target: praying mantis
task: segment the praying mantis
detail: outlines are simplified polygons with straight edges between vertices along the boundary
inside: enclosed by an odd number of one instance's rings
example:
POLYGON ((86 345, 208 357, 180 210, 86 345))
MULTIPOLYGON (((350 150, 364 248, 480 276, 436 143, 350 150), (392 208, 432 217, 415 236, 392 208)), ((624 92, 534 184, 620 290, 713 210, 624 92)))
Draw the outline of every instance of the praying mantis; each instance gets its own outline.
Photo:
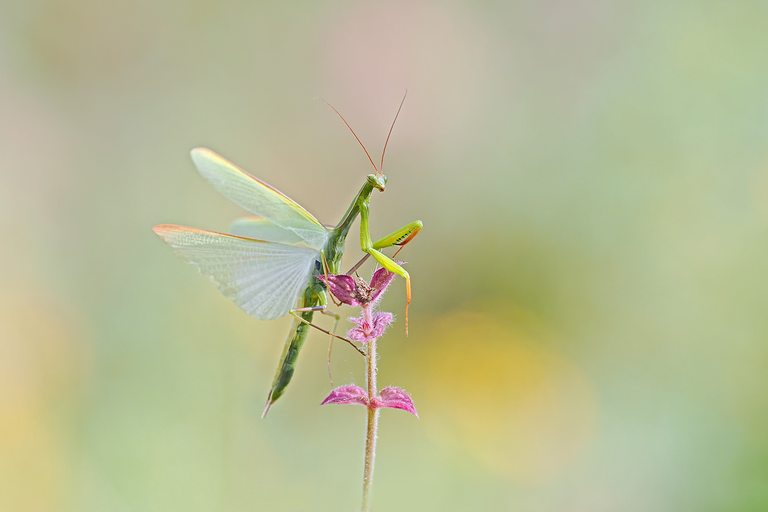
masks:
POLYGON ((365 146, 346 120, 336 108, 328 104, 349 129, 364 151, 374 170, 367 178, 337 225, 327 228, 304 208, 277 189, 248 174, 210 149, 196 148, 191 151, 191 157, 199 173, 223 195, 254 215, 236 220, 228 234, 176 225, 162 224, 154 227, 154 231, 184 259, 196 266, 200 272, 213 280, 224 295, 232 300, 250 316, 267 320, 291 314, 294 319, 269 391, 263 414, 282 396, 293 376, 298 355, 307 337, 309 327, 316 327, 327 334, 336 335, 311 323, 315 311, 339 317, 327 311, 328 303, 325 284, 316 278, 323 274, 338 274, 347 236, 356 218, 360 217, 360 246, 366 257, 373 257, 378 264, 406 280, 406 332, 408 306, 411 301, 411 281, 409 273, 397 262, 380 250, 397 245, 401 248, 412 240, 424 226, 420 220, 413 221, 373 242, 370 231, 370 199, 375 190, 384 192, 388 178, 382 172, 387 145, 405 99, 404 95, 384 143, 379 166, 375 164, 365 146))

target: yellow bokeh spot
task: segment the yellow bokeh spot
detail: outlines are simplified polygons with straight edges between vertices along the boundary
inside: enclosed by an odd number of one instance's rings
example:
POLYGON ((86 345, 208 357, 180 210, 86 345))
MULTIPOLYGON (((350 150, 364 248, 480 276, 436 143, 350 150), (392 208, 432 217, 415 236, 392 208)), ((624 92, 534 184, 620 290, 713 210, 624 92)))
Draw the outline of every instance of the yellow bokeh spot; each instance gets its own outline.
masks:
POLYGON ((463 449, 481 463, 515 481, 531 484, 545 482, 555 477, 583 452, 594 429, 595 407, 592 388, 581 370, 551 343, 548 335, 536 334, 537 327, 530 317, 499 309, 498 313, 480 312, 455 312, 435 320, 426 339, 420 341, 409 354, 409 370, 419 377, 419 395, 415 396, 425 428, 439 443, 447 443, 454 449, 463 449))
POLYGON ((68 497, 70 471, 67 442, 63 434, 65 401, 70 399, 79 377, 80 352, 76 348, 72 324, 63 313, 63 306, 41 291, 34 293, 27 289, 7 288, 0 293, 0 483, 0 510, 37 511, 61 510, 68 497))

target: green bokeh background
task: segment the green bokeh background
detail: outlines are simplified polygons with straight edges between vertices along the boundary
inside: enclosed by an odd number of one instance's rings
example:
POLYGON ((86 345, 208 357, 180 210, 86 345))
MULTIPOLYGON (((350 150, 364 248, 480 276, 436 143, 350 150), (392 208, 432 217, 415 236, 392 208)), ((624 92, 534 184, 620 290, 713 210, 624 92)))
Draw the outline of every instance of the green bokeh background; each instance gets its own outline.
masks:
MULTIPOLYGON (((388 152, 389 189, 373 198, 374 236, 420 217, 426 228, 405 253, 414 282, 410 337, 404 338, 400 321, 381 342, 380 383, 407 387, 418 404, 420 420, 395 410, 383 412, 374 497, 375 511, 753 511, 768 510, 768 285, 768 31, 768 5, 760 1, 274 2, 132 2, 0 0, 0 359, 0 510, 12 512, 355 511, 359 501, 365 419, 362 409, 318 406, 330 388, 325 367, 325 338, 313 334, 302 354, 295 382, 265 421, 258 417, 289 321, 262 322, 246 316, 151 234, 151 225, 168 222, 221 230, 242 213, 198 177, 186 153, 195 145, 210 146, 289 194, 324 222, 336 223, 369 170, 356 143, 318 98, 324 97, 339 107, 376 152, 404 88, 410 94, 388 152)), ((333 359, 336 383, 363 382, 361 360, 340 345, 333 359)), ((382 306, 403 316, 403 284, 397 281, 382 306)), ((348 246, 348 262, 358 258, 356 235, 348 246)))

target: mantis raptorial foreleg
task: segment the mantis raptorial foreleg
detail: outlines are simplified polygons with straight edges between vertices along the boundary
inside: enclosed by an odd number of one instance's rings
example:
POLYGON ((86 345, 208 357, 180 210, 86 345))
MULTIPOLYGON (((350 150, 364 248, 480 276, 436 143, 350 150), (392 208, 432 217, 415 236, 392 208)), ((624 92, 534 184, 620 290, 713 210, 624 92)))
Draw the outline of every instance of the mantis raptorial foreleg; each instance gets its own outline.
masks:
POLYGON ((405 225, 380 239, 372 244, 374 249, 379 249, 396 245, 399 246, 405 246, 419 233, 423 226, 422 221, 418 220, 405 225))
MULTIPOLYGON (((380 239, 372 244, 374 249, 379 249, 389 247, 395 245, 400 247, 393 257, 397 255, 402 248, 412 240, 420 231, 423 226, 422 221, 414 221, 396 230, 380 239)), ((372 255, 369 253, 365 253, 365 256, 358 261, 346 274, 350 275, 358 270, 367 260, 372 255)))
POLYGON ((408 243, 420 230, 422 226, 421 221, 416 221, 396 231, 380 240, 375 245, 371 239, 369 225, 369 207, 367 201, 360 201, 359 205, 360 217, 360 226, 361 232, 360 236, 361 244, 361 249, 372 256, 382 267, 391 272, 404 278, 406 282, 406 313, 405 324, 406 336, 408 331, 408 310, 411 300, 411 288, 410 275, 404 268, 391 258, 382 253, 377 249, 393 245, 402 245, 408 243))

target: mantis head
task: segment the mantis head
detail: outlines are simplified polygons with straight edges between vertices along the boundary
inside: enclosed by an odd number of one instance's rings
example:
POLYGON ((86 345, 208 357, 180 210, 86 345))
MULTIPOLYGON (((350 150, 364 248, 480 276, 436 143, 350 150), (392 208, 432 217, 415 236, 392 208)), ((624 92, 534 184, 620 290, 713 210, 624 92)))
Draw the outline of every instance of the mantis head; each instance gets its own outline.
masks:
POLYGON ((386 186, 387 180, 387 176, 383 174, 368 174, 367 177, 368 182, 375 188, 380 191, 384 191, 386 186))

